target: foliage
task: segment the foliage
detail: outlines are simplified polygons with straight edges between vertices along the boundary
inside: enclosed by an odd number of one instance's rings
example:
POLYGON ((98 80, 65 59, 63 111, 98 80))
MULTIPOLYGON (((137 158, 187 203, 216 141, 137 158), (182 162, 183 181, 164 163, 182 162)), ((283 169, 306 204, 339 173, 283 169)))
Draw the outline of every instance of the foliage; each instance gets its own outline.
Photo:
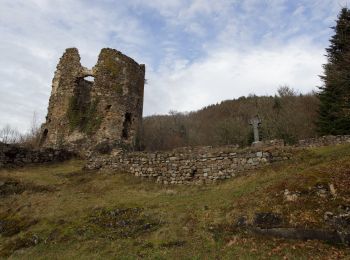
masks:
POLYGON ((76 96, 72 96, 69 101, 69 103, 67 113, 67 117, 69 121, 70 130, 72 131, 79 127, 81 120, 78 104, 78 99, 76 96))
POLYGON ((77 96, 72 96, 69 101, 69 104, 67 112, 67 117, 69 121, 70 131, 74 131, 75 129, 79 129, 80 131, 89 135, 92 135, 96 129, 98 129, 102 121, 102 119, 98 114, 97 108, 99 101, 98 99, 91 101, 85 106, 81 105, 77 96))
POLYGON ((274 96, 263 96, 259 97, 254 95, 233 100, 224 101, 219 104, 209 106, 195 112, 183 113, 172 111, 167 115, 150 116, 143 119, 142 139, 142 146, 147 150, 165 150, 183 146, 218 145, 237 144, 241 146, 249 146, 253 140, 252 128, 249 124, 249 120, 254 116, 258 114, 262 120, 260 130, 260 134, 263 140, 280 139, 284 139, 286 143, 293 143, 298 140, 317 136, 315 123, 319 101, 314 93, 303 95, 286 86, 278 88, 278 95, 274 96))
POLYGON ((343 8, 338 16, 337 25, 332 28, 335 32, 335 33, 330 40, 330 46, 326 49, 327 53, 328 63, 324 65, 324 74, 321 78, 325 84, 320 89, 319 97, 320 101, 319 117, 318 122, 318 132, 323 135, 328 134, 339 135, 350 134, 350 10, 347 8, 343 8))
POLYGON ((281 97, 296 96, 297 94, 297 92, 296 91, 292 89, 288 86, 284 85, 286 86, 281 86, 277 91, 279 96, 281 97))

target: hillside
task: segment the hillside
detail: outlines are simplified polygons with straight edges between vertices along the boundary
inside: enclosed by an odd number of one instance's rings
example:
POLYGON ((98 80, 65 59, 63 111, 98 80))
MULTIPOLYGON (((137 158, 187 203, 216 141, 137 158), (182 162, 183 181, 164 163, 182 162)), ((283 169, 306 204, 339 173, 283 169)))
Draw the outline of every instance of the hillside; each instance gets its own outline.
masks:
POLYGON ((317 136, 315 123, 319 102, 318 97, 314 94, 302 95, 287 87, 281 87, 276 96, 256 96, 242 97, 238 99, 228 100, 204 108, 190 113, 181 113, 171 110, 169 115, 159 115, 146 117, 143 121, 143 125, 141 149, 150 150, 167 150, 179 147, 187 146, 218 145, 237 144, 243 147, 250 145, 253 140, 252 128, 249 124, 250 119, 258 115, 262 120, 261 131, 261 135, 264 140, 283 139, 287 143, 292 144, 298 140, 317 136))
POLYGON ((349 213, 350 145, 338 146, 299 151, 293 160, 279 163, 252 172, 247 176, 207 186, 163 186, 122 173, 82 171, 83 162, 74 160, 66 163, 35 166, 18 169, 0 171, 0 183, 1 205, 0 210, 1 256, 13 259, 58 259, 101 258, 111 257, 127 259, 253 259, 289 259, 293 258, 306 259, 333 259, 346 258, 350 253, 348 247, 315 240, 311 241, 289 240, 278 238, 268 238, 251 231, 248 223, 252 223, 257 213, 271 213, 282 218, 283 227, 324 230, 333 230, 325 218, 334 215, 349 213))

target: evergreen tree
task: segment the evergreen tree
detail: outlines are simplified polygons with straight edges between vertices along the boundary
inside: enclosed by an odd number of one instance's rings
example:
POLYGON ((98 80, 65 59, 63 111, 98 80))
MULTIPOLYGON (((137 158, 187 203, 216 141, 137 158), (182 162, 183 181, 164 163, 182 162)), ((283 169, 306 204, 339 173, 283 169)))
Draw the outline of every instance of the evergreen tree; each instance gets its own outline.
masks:
POLYGON ((318 128, 319 133, 324 135, 326 134, 339 135, 350 134, 350 10, 347 8, 343 8, 338 16, 337 25, 331 28, 335 31, 335 35, 330 40, 330 47, 326 49, 327 53, 328 63, 324 65, 324 74, 321 78, 325 84, 320 89, 319 97, 320 101, 318 128))

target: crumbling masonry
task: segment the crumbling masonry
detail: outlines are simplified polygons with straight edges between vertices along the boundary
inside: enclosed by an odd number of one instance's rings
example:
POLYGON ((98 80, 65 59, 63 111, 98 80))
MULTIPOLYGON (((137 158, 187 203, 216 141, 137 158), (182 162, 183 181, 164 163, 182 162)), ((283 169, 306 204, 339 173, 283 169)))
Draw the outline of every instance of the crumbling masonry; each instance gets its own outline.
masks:
POLYGON ((69 48, 65 52, 59 62, 54 76, 46 123, 42 125, 41 142, 42 147, 63 148, 80 152, 84 152, 96 149, 104 150, 119 147, 126 149, 134 149, 137 143, 138 133, 142 119, 145 72, 145 66, 137 63, 117 50, 106 48, 101 50, 97 63, 91 70, 81 65, 79 53, 76 48, 69 48), (93 76, 94 80, 90 81, 85 78, 93 76))

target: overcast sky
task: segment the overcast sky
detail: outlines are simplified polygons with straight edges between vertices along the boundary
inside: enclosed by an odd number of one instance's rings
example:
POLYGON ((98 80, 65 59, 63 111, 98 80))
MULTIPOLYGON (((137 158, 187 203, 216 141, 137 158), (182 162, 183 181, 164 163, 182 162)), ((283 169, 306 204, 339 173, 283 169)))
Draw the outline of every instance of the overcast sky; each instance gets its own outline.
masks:
POLYGON ((345 0, 185 0, 0 0, 0 128, 8 123, 24 133, 29 127, 33 113, 36 112, 40 121, 44 121, 51 89, 51 83, 58 60, 66 48, 75 46, 79 49, 83 65, 89 67, 94 66, 101 48, 108 47, 118 49, 138 62, 146 64, 146 76, 148 83, 145 87, 144 115, 163 114, 170 110, 185 111, 197 110, 206 105, 251 94, 264 95, 273 95, 280 85, 287 85, 304 93, 317 89, 321 83, 318 77, 322 72, 322 65, 325 61, 325 49, 329 44, 329 38, 333 32, 329 27, 333 26, 340 8, 347 5, 345 0))

